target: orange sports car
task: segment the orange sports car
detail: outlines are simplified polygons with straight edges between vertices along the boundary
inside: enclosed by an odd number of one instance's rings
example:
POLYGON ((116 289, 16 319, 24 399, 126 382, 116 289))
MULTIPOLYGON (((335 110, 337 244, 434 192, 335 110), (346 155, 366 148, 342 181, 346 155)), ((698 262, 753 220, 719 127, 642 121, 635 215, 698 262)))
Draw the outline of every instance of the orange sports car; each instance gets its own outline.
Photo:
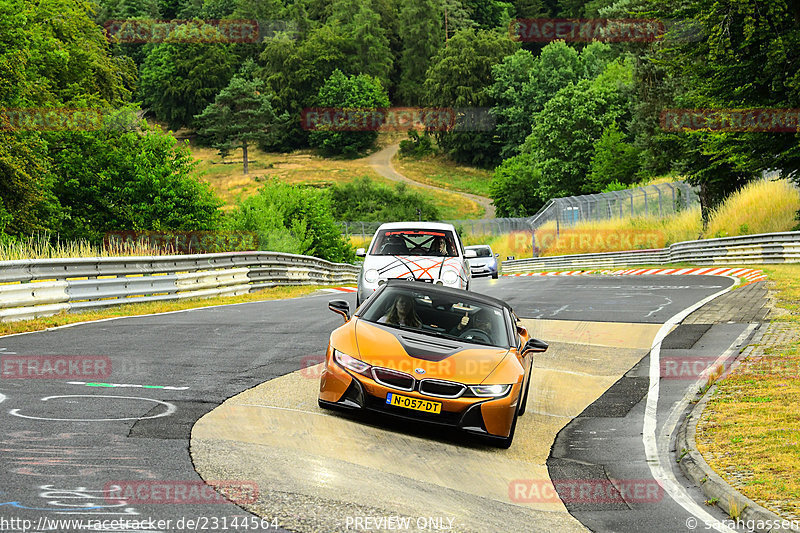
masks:
POLYGON ((517 418, 524 413, 529 389, 533 354, 547 350, 547 343, 530 337, 508 304, 500 300, 475 293, 422 282, 389 279, 350 317, 348 302, 341 300, 329 301, 329 308, 343 316, 347 323, 332 332, 320 383, 319 406, 373 411, 389 415, 456 427, 488 438, 499 447, 509 447, 513 440, 517 418))

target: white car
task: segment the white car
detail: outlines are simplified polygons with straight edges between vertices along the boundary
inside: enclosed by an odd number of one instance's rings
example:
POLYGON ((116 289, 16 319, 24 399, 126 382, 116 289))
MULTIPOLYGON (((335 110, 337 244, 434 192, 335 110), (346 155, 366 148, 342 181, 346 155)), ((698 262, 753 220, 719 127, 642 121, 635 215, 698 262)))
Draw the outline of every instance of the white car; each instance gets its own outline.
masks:
POLYGON ((473 277, 486 276, 490 276, 494 279, 498 279, 499 274, 498 261, 499 254, 493 252, 489 245, 475 245, 471 246, 467 246, 466 251, 475 250, 477 257, 468 260, 471 268, 471 273, 473 277))
POLYGON ((357 306, 369 298, 380 285, 393 278, 414 280, 468 290, 471 276, 470 267, 467 259, 476 257, 475 251, 465 251, 455 227, 451 224, 427 222, 395 222, 381 225, 373 237, 368 250, 361 248, 357 250, 356 255, 365 258, 358 280, 357 306))

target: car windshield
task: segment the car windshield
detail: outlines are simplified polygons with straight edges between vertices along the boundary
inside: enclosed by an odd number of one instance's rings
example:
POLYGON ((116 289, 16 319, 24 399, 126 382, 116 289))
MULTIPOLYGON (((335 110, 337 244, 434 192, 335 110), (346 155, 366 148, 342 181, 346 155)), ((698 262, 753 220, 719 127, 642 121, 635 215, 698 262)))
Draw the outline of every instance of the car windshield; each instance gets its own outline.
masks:
POLYGON ((492 252, 490 247, 486 246, 481 246, 483 247, 467 247, 467 249, 471 249, 475 250, 477 257, 481 258, 484 257, 492 257, 492 252))
POLYGON ((465 291, 465 297, 459 296, 443 295, 428 288, 424 283, 417 290, 403 287, 388 287, 377 295, 360 318, 367 321, 384 324, 402 329, 409 329, 476 344, 506 347, 510 346, 503 310, 499 307, 471 299, 465 291))
POLYGON ((380 231, 374 240, 369 255, 381 256, 394 255, 452 257, 458 256, 453 233, 447 230, 432 230, 394 229, 380 231))

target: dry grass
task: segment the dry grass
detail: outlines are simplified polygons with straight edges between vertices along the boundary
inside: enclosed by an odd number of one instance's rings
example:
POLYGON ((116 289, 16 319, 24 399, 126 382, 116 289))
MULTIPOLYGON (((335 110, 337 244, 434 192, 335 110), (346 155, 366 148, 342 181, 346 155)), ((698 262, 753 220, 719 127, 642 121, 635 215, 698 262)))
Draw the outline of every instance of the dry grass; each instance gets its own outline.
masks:
POLYGON ((116 317, 145 315, 210 306, 300 297, 312 293, 324 286, 289 286, 264 289, 256 292, 238 296, 206 298, 196 298, 177 301, 142 303, 116 306, 112 308, 82 313, 62 313, 54 316, 13 322, 0 323, 0 336, 24 332, 37 331, 79 322, 92 321, 116 317))
MULTIPOLYGON (((791 231, 797 227, 796 215, 800 207, 800 191, 785 180, 775 181, 759 181, 749 184, 727 199, 711 216, 708 229, 703 233, 699 207, 683 211, 664 218, 653 216, 628 219, 622 218, 585 222, 567 228, 561 227, 557 232, 555 222, 546 224, 537 231, 536 241, 539 255, 548 256, 655 248, 661 248, 677 242, 707 238, 775 232, 791 231)), ((518 257, 531 256, 532 248, 528 245, 515 250, 518 257)), ((524 242, 518 238, 515 242, 524 242)))
POLYGON ((133 243, 112 241, 109 246, 100 246, 94 245, 87 241, 61 241, 51 242, 49 234, 41 233, 7 242, 0 241, 0 261, 31 259, 100 257, 171 255, 177 253, 174 249, 148 246, 144 245, 140 242, 133 243))
MULTIPOLYGON (((557 228, 555 222, 550 222, 540 227, 536 233, 536 241, 537 251, 540 256, 548 256, 658 248, 677 242, 696 239, 701 231, 701 221, 699 207, 680 212, 666 218, 652 217, 642 217, 630 219, 619 218, 581 223, 567 228, 557 228)), ((517 249, 517 256, 530 256, 532 250, 529 238, 524 247, 517 249)), ((515 242, 524 243, 518 237, 515 242)))
MULTIPOLYGON (((326 187, 347 182, 366 176, 379 183, 393 187, 397 183, 381 176, 367 163, 367 158, 347 159, 321 157, 311 150, 300 150, 288 154, 268 153, 252 148, 248 151, 249 175, 242 175, 242 149, 234 151, 223 160, 215 149, 191 146, 191 153, 199 163, 197 168, 201 181, 206 182, 223 201, 223 210, 231 210, 241 201, 255 194, 266 180, 275 178, 287 183, 326 187)), ((443 219, 469 219, 482 217, 484 210, 474 202, 460 195, 443 191, 439 192, 423 187, 410 187, 438 207, 443 219)), ((378 149, 398 140, 397 135, 381 134, 376 144, 378 149)))
POLYGON ((711 467, 743 494, 787 518, 800 518, 800 418, 797 414, 797 407, 800 403, 800 324, 800 265, 760 266, 767 274, 777 299, 776 305, 788 312, 772 321, 779 323, 784 332, 772 338, 768 344, 754 347, 753 353, 729 377, 718 383, 698 425, 697 446, 711 467))
POLYGON ((800 206, 800 191, 786 180, 767 181, 761 180, 749 184, 729 197, 712 215, 706 234, 710 238, 787 231, 791 230, 798 226, 796 216, 800 206))
POLYGON ((393 167, 402 174, 413 180, 447 189, 475 194, 480 196, 489 197, 493 171, 465 166, 455 162, 444 156, 433 156, 420 159, 398 157, 393 160, 393 167))

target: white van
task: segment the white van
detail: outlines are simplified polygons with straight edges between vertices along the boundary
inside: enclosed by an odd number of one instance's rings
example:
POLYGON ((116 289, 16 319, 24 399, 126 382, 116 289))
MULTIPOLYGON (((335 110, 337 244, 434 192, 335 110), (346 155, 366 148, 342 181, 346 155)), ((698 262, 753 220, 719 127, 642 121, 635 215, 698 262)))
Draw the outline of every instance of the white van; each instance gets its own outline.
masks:
POLYGON ((367 250, 361 248, 357 250, 356 255, 365 258, 358 281, 357 306, 370 297, 377 288, 391 278, 408 279, 468 290, 471 276, 470 267, 466 259, 477 257, 473 250, 466 251, 454 226, 450 224, 429 222, 394 222, 381 225, 376 232, 367 250))

